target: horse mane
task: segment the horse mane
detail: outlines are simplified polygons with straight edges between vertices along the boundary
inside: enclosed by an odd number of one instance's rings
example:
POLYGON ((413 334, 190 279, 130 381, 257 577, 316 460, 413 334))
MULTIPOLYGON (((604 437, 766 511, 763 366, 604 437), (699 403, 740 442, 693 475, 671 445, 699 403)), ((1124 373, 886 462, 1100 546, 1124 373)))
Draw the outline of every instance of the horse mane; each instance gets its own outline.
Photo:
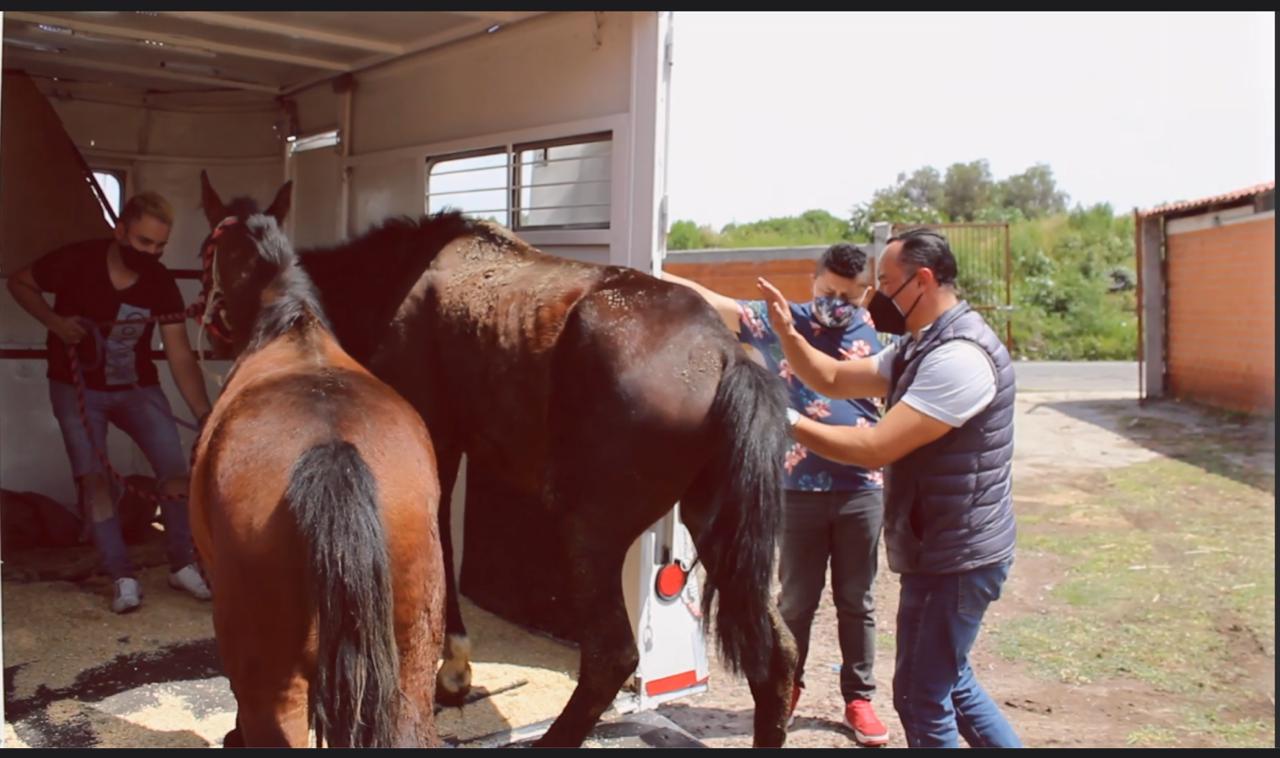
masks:
POLYGON ((491 244, 508 245, 510 241, 482 222, 467 218, 457 211, 443 211, 414 219, 405 215, 393 216, 355 238, 336 245, 311 248, 298 251, 300 262, 324 297, 329 313, 339 314, 335 332, 345 349, 358 360, 367 360, 378 344, 382 330, 390 321, 396 309, 447 242, 462 236, 476 236, 491 244))
POLYGON ((328 331, 332 331, 315 286, 301 266, 293 248, 273 217, 261 214, 253 214, 244 219, 241 228, 252 240, 262 260, 271 266, 275 273, 266 286, 276 287, 281 295, 260 311, 253 328, 247 351, 255 351, 296 328, 311 321, 317 321, 328 331))

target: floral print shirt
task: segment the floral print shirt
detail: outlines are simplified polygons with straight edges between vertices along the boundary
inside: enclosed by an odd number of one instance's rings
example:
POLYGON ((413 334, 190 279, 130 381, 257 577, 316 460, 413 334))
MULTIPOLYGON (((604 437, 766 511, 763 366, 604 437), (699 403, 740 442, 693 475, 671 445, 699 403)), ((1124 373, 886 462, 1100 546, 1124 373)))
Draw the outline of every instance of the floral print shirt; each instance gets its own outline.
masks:
MULTIPOLYGON (((739 301, 740 322, 739 340, 759 351, 768 369, 786 383, 791 406, 806 417, 827 424, 851 426, 873 426, 879 419, 878 407, 869 399, 834 400, 814 392, 792 374, 767 315, 767 303, 759 300, 739 301)), ((810 452, 794 440, 785 456, 786 489, 811 492, 836 491, 856 491, 881 488, 883 480, 881 471, 833 462, 810 452)), ((850 325, 841 329, 824 327, 814 318, 812 303, 791 303, 791 310, 797 331, 814 347, 835 358, 843 360, 865 357, 879 352, 882 347, 867 310, 859 307, 850 325)))

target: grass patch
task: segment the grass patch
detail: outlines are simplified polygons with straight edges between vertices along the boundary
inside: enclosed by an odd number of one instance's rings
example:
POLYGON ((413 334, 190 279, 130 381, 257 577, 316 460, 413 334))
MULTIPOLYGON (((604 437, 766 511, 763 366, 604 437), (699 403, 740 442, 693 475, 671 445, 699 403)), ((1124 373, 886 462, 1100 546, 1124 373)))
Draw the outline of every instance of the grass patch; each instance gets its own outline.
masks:
POLYGON ((1274 475, 1233 463, 1228 446, 1201 439, 1201 450, 1178 459, 1163 458, 1097 474, 1087 482, 1072 482, 1082 493, 1070 504, 1037 509, 1036 518, 1020 520, 1019 551, 1053 553, 1069 567, 1051 591, 1056 606, 1001 623, 996 647, 1003 657, 1026 662, 1038 674, 1078 685, 1113 678, 1137 679, 1185 704, 1181 726, 1173 730, 1154 726, 1135 731, 1128 740, 1135 745, 1172 745, 1192 734, 1226 746, 1274 744, 1274 718, 1228 718, 1221 711, 1259 701, 1259 668, 1265 668, 1268 682, 1274 678, 1275 600, 1275 518, 1274 475))

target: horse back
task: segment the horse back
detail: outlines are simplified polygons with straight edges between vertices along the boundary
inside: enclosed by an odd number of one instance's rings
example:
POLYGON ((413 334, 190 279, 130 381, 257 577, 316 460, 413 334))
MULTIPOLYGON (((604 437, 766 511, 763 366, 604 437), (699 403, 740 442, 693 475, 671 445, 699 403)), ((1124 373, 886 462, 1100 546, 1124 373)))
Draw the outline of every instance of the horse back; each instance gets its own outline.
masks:
POLYGON ((544 488, 557 414, 584 415, 608 406, 611 419, 631 433, 648 425, 656 434, 700 433, 725 364, 735 349, 733 339, 709 305, 692 291, 628 268, 584 263, 546 255, 510 236, 501 241, 471 236, 457 239, 443 248, 432 269, 437 362, 446 377, 437 400, 465 420, 456 426, 469 455, 497 465, 509 480, 534 493, 544 488))

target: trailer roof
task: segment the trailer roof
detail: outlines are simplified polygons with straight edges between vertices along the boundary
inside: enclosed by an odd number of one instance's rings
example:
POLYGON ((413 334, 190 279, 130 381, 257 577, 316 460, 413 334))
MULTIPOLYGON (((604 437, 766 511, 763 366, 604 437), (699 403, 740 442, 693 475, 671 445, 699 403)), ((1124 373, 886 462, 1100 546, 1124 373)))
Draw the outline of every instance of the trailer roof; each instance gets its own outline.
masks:
POLYGON ((252 12, 164 11, 6 11, 4 15, 4 64, 39 77, 75 82, 94 82, 146 92, 252 92, 269 97, 287 95, 314 84, 466 38, 495 32, 506 26, 540 14, 536 12, 447 11, 371 12, 268 11, 252 12))

